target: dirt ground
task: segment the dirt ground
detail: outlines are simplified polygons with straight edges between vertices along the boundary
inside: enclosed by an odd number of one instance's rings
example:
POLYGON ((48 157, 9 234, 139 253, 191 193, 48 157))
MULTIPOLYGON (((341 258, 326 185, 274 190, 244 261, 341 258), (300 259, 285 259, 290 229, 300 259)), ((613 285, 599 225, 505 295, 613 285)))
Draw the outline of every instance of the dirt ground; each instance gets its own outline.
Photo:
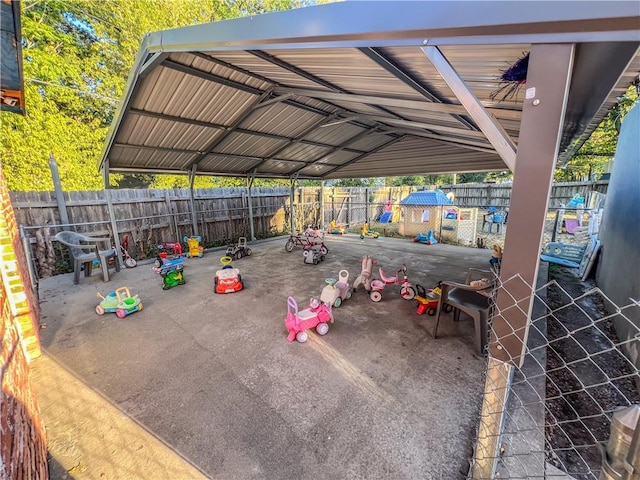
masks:
POLYGON ((547 395, 546 436, 552 453, 548 461, 580 480, 595 480, 599 477, 602 460, 601 451, 597 444, 606 442, 609 438, 610 428, 610 412, 620 407, 639 402, 640 398, 633 377, 634 371, 628 360, 614 345, 619 343, 612 320, 596 321, 608 315, 601 295, 596 293, 584 296, 575 302, 571 301, 595 288, 595 281, 580 282, 572 269, 550 264, 549 280, 556 280, 562 287, 551 285, 548 289, 548 305, 553 314, 549 316, 547 326, 550 345, 547 350, 547 395))

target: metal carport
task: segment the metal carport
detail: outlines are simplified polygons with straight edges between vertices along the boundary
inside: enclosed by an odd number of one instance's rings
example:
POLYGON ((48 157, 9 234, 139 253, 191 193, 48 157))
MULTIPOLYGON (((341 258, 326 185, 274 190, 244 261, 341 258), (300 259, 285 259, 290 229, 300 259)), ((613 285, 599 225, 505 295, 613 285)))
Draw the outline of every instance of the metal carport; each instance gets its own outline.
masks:
POLYGON ((497 298, 505 315, 494 318, 491 361, 518 366, 526 338, 542 232, 554 167, 568 160, 586 140, 616 100, 637 77, 640 66, 640 10, 636 1, 468 2, 344 2, 151 33, 144 39, 99 163, 109 190, 108 173, 182 173, 190 175, 191 192, 195 175, 246 176, 249 191, 254 178, 323 179, 502 170, 511 169, 515 176, 501 278, 517 278, 497 298), (506 100, 492 95, 503 85, 499 75, 529 51, 526 84, 506 100))

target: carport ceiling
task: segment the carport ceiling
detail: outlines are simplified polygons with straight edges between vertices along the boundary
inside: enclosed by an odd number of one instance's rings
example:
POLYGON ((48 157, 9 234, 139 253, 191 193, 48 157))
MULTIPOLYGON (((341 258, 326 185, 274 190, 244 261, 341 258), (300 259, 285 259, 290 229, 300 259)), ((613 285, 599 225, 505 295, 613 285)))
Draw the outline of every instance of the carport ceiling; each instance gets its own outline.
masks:
POLYGON ((560 162, 566 161, 590 134, 617 99, 636 78, 640 67, 638 50, 640 14, 636 1, 484 2, 344 2, 151 33, 144 40, 128 82, 128 86, 107 139, 100 166, 110 172, 185 173, 212 175, 322 179, 505 170, 511 165, 504 151, 516 152, 526 85, 506 99, 491 95, 504 85, 499 76, 536 43, 576 43, 573 74, 560 144, 560 162), (446 75, 426 53, 433 52, 454 70, 446 75), (462 79, 463 93, 451 91, 450 79, 462 79), (468 113, 468 102, 480 107, 480 117, 468 113))

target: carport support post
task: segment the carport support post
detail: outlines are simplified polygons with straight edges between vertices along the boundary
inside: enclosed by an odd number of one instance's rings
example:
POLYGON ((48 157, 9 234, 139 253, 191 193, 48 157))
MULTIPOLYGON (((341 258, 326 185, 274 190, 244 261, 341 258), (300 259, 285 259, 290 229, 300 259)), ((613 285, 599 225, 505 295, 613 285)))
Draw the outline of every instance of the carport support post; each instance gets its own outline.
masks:
POLYGON ((197 221, 197 213, 195 208, 194 195, 194 184, 197 168, 197 164, 194 164, 189 172, 189 198, 191 213, 192 224, 193 236, 199 236, 198 230, 197 221))
POLYGON ((250 235, 250 240, 255 241, 256 239, 254 229, 254 224, 252 202, 252 198, 251 191, 253 183, 255 179, 255 171, 254 174, 250 175, 247 179, 248 208, 249 219, 250 235))
MULTIPOLYGON (((473 479, 494 478, 500 449, 508 399, 515 368, 521 368, 524 360, 539 264, 539 255, 569 88, 575 46, 571 44, 541 44, 531 46, 525 97, 513 181, 508 229, 500 275, 502 283, 496 298, 497 312, 493 319, 490 353, 478 438, 474 456, 473 479)), ((531 463, 523 460, 522 468, 537 468, 538 462, 531 463)))
POLYGON ((110 191, 109 172, 109 160, 107 157, 103 165, 103 177, 105 193, 110 220, 111 225, 114 238, 114 246, 117 256, 117 260, 120 265, 124 265, 121 251, 119 247, 119 237, 113 204, 110 191))
POLYGON ((502 286, 499 290, 496 301, 498 310, 493 320, 493 335, 490 354, 495 358, 522 367, 534 297, 543 234, 569 89, 575 48, 574 44, 539 44, 531 47, 525 95, 509 212, 509 223, 501 269, 502 286))
POLYGON ((290 179, 290 231, 292 235, 295 233, 295 224, 294 215, 295 211, 294 202, 294 192, 296 181, 296 177, 290 179))
POLYGON ((324 229, 325 227, 325 216, 324 207, 325 209, 324 200, 324 187, 325 183, 324 180, 321 180, 320 185, 320 216, 319 214, 320 225, 316 226, 320 229, 324 229))

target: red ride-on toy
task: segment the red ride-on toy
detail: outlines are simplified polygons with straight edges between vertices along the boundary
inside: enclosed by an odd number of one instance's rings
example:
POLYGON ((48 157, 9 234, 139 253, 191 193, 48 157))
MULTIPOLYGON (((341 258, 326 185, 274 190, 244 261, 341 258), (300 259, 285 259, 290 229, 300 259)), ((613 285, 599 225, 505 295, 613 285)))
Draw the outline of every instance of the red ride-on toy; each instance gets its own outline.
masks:
POLYGON ((215 286, 215 293, 223 294, 228 293, 233 293, 242 290, 244 287, 239 270, 231 266, 232 258, 228 256, 224 256, 219 260, 223 266, 220 270, 216 271, 214 282, 215 286))
MULTIPOLYGON (((432 289, 427 290, 421 285, 416 285, 417 292, 413 299, 418 301, 417 315, 426 313, 430 316, 435 316, 441 295, 441 282, 438 282, 437 286, 432 289)), ((443 306, 443 310, 448 313, 454 308, 447 304, 443 306)))
POLYGON ((414 287, 409 283, 406 271, 406 266, 403 264, 394 277, 387 277, 381 268, 379 268, 379 274, 382 280, 373 280, 371 283, 371 288, 370 297, 372 301, 379 302, 382 298, 382 292, 386 285, 401 285, 401 289, 400 293, 402 298, 406 300, 412 300, 415 296, 416 292, 414 287))
POLYGON ((333 323, 332 307, 314 298, 311 299, 309 307, 299 311, 297 302, 293 297, 289 296, 287 300, 287 305, 288 311, 285 320, 285 325, 289 332, 287 338, 290 343, 295 339, 301 343, 307 342, 308 336, 307 330, 314 327, 319 335, 324 335, 328 332, 329 328, 328 322, 333 323))

